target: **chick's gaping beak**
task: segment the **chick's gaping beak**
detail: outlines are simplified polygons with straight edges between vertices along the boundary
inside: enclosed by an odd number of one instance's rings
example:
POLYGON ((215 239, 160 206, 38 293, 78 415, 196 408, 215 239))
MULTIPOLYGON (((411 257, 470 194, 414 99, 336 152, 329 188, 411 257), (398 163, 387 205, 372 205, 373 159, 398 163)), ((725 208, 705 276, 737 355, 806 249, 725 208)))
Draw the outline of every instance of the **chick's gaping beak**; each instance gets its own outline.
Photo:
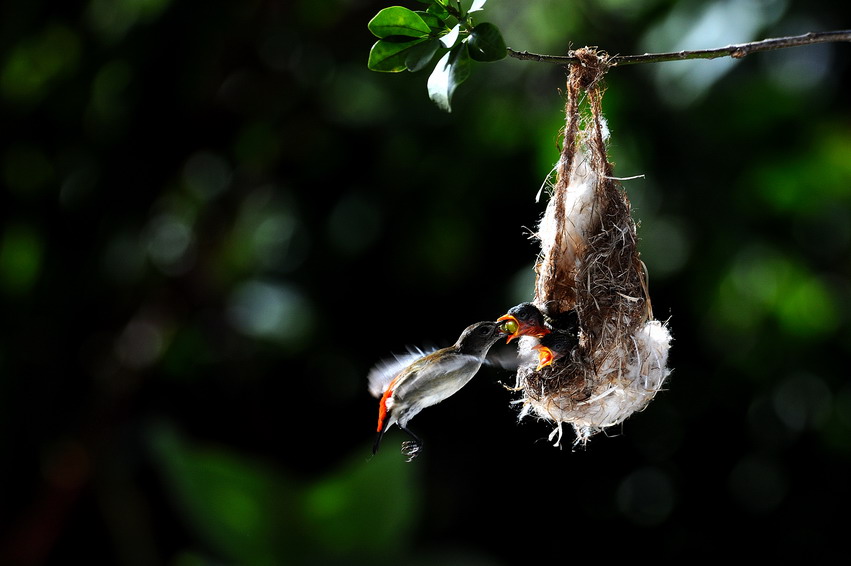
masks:
POLYGON ((548 347, 539 345, 534 348, 538 350, 539 362, 536 371, 539 371, 545 367, 552 364, 556 357, 552 350, 548 347))
POLYGON ((507 314, 498 318, 496 322, 501 323, 499 326, 499 331, 508 335, 506 342, 507 343, 520 336, 521 325, 517 319, 513 316, 507 314))

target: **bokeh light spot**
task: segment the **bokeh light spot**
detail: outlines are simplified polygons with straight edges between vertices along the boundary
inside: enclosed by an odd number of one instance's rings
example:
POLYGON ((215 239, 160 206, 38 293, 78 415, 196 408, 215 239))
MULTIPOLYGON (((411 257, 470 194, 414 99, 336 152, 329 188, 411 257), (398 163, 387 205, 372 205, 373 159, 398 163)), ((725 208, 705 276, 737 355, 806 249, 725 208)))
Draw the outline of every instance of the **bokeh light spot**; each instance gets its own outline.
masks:
POLYGON ((310 339, 314 323, 313 311, 304 295, 293 287, 283 284, 254 280, 250 280, 238 286, 231 295, 228 308, 229 319, 235 328, 246 335, 269 339, 290 346, 300 346, 310 339))
POLYGON ((220 155, 209 151, 199 151, 190 156, 183 168, 184 181, 192 192, 203 200, 209 200, 219 195, 227 188, 232 176, 232 170, 226 159, 220 155))
MULTIPOLYGON (((679 2, 661 23, 648 31, 642 41, 642 46, 646 52, 661 52, 702 49, 745 42, 754 39, 759 30, 775 21, 785 12, 786 0, 716 0, 708 3, 692 2, 679 2)), ((672 106, 681 107, 689 105, 704 95, 713 84, 729 72, 738 63, 735 59, 725 58, 712 61, 684 61, 663 65, 656 65, 652 71, 656 74, 657 93, 672 106)))
POLYGON ((430 273, 434 277, 448 281, 460 276, 473 268, 475 256, 472 255, 473 235, 469 224, 461 218, 446 215, 433 217, 423 231, 419 235, 418 248, 415 257, 421 257, 425 264, 418 267, 419 272, 430 273))
POLYGON ((832 412, 832 393, 823 380, 817 376, 806 374, 790 376, 777 385, 773 395, 772 404, 778 416, 789 429, 798 432, 808 428, 817 428, 824 424, 832 412))
POLYGON ((768 513, 776 509, 786 496, 788 482, 781 471, 775 463, 753 456, 749 456, 742 459, 731 472, 729 479, 729 488, 732 494, 742 507, 754 513, 761 514, 768 513))
POLYGON ((836 300, 824 281, 795 260, 766 245, 753 245, 742 250, 735 259, 726 277, 719 286, 718 303, 713 312, 725 326, 748 330, 769 316, 778 321, 789 334, 801 336, 815 336, 833 330, 839 322, 836 300))
POLYGON ((135 369, 140 369, 150 366, 160 358, 164 347, 164 338, 162 330, 157 324, 146 320, 133 320, 125 327, 116 344, 116 355, 120 362, 126 366, 135 369))
POLYGON ((127 111, 126 92, 133 79, 134 73, 132 67, 125 61, 119 59, 108 62, 97 72, 92 83, 91 102, 91 109, 97 119, 101 121, 107 121, 114 120, 121 116, 127 111))
POLYGON ((130 29, 138 24, 150 22, 160 15, 170 3, 170 0, 90 0, 87 10, 87 18, 90 25, 103 39, 111 41, 121 39, 130 29))
POLYGON ((618 488, 617 493, 618 505, 622 513, 635 523, 647 526, 658 525, 668 518, 673 509, 675 501, 675 491, 671 481, 667 474, 658 469, 652 468, 643 468, 635 471, 624 479, 618 488))
POLYGON ((832 330, 838 325, 838 306, 828 289, 823 282, 812 275, 798 272, 787 282, 787 288, 783 295, 783 300, 777 304, 777 313, 782 324, 791 334, 804 335, 820 335, 832 330))
POLYGON ((19 294, 29 290, 36 280, 41 270, 43 254, 43 246, 40 236, 32 227, 21 224, 8 226, 0 242, 0 284, 5 292, 12 294, 19 294))
POLYGON ((239 163, 251 171, 261 171, 273 165, 280 155, 282 145, 280 139, 280 134, 274 131, 270 125, 265 123, 255 122, 243 127, 235 143, 235 150, 239 163))
POLYGON ((21 195, 35 192, 49 183, 54 175, 54 167, 41 149, 35 146, 18 144, 11 147, 5 152, 3 163, 3 178, 8 188, 12 191, 21 195))
POLYGON ((147 251, 154 264, 164 273, 168 275, 179 275, 185 273, 194 263, 194 256, 193 252, 194 240, 191 227, 179 216, 169 213, 164 213, 151 219, 146 232, 147 251))
POLYGON ((851 135, 843 131, 817 136, 803 150, 762 163, 754 167, 752 183, 758 193, 760 200, 780 212, 798 215, 805 213, 818 213, 835 206, 837 202, 846 202, 851 196, 851 159, 847 159, 851 151, 851 135))
POLYGON ((40 100, 57 80, 74 72, 78 64, 81 50, 80 41, 76 33, 63 25, 51 24, 39 33, 28 37, 11 49, 0 72, 0 91, 6 98, 16 102, 32 102, 40 100))
POLYGON ((146 253, 138 238, 129 235, 125 233, 118 233, 106 245, 101 260, 102 270, 109 279, 121 283, 131 283, 137 280, 142 274, 145 268, 146 253))
POLYGON ((688 259, 691 246, 685 226, 677 220, 657 217, 646 223, 642 223, 638 231, 639 241, 639 247, 652 279, 656 277, 664 278, 679 271, 688 259))
POLYGON ((292 196, 275 186, 263 186, 253 191, 243 199, 232 232, 227 239, 226 256, 228 264, 238 272, 252 272, 258 269, 271 269, 279 272, 293 270, 303 262, 307 255, 307 241, 305 231, 301 229, 300 213, 292 196))
MULTIPOLYGON (((794 93, 804 92, 816 88, 828 78, 834 66, 834 47, 829 44, 818 44, 795 49, 779 50, 766 55, 763 62, 767 77, 779 87, 787 92, 794 93)), ((798 26, 790 26, 789 29, 817 29, 818 23, 809 21, 800 21, 798 26)))
POLYGON ((384 90, 378 88, 374 82, 363 76, 359 69, 346 69, 345 72, 337 73, 330 83, 330 87, 327 91, 328 101, 327 107, 333 110, 336 119, 344 123, 356 125, 374 124, 387 119, 391 114, 391 110, 395 101, 389 98, 384 90))
POLYGON ((346 254, 353 255, 369 247, 377 238, 380 232, 381 214, 377 205, 362 194, 346 194, 332 210, 328 220, 328 234, 332 245, 346 254))

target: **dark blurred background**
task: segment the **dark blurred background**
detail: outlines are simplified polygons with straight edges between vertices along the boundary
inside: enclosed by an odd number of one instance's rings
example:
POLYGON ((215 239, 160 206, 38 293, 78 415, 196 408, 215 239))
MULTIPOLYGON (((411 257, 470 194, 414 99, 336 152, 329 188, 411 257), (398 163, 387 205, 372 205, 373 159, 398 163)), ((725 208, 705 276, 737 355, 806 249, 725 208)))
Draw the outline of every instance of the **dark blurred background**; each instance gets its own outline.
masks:
MULTIPOLYGON (((531 295, 536 244, 528 238, 545 205, 534 198, 558 156, 565 73, 560 67, 510 59, 476 66, 456 95, 451 115, 438 110, 425 93, 428 71, 391 75, 368 72, 369 19, 389 3, 353 0, 307 1, 31 0, 6 2, 0 10, 0 171, 2 175, 0 395, 0 563, 20 565, 85 563, 188 566, 214 564, 525 564, 552 556, 561 561, 750 557, 820 559, 845 548, 844 516, 851 501, 851 326, 851 44, 824 44, 721 60, 631 66, 609 72, 604 107, 612 133, 610 156, 623 183, 633 204, 657 318, 669 321, 674 337, 669 385, 646 410, 578 450, 551 447, 546 423, 516 420, 507 372, 489 367, 452 399, 421 413, 411 425, 426 440, 423 455, 408 465, 397 450, 405 435, 394 428, 371 458, 377 403, 366 391, 366 375, 374 362, 412 346, 448 346, 469 323, 494 318, 531 295)), ((510 48, 555 54, 590 44, 618 54, 716 47, 752 40, 851 27, 851 4, 826 0, 574 0, 490 1, 480 19, 498 24, 510 48)))

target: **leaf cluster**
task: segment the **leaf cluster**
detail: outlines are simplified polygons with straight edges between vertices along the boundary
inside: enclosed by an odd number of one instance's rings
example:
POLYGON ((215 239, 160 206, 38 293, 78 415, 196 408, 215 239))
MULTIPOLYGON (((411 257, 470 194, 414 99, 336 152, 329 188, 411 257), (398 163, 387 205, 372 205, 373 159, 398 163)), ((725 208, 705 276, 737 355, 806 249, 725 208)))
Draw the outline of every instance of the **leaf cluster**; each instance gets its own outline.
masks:
POLYGON ((430 65, 436 55, 441 55, 427 82, 429 96, 442 110, 451 111, 451 99, 457 87, 470 76, 472 61, 485 62, 497 61, 506 57, 507 49, 503 38, 497 26, 487 22, 475 23, 471 15, 482 10, 487 0, 474 0, 466 11, 459 0, 417 0, 426 6, 425 10, 412 10, 399 6, 384 8, 369 22, 368 29, 379 39, 371 48, 368 61, 368 68, 375 71, 384 72, 418 71, 430 65))

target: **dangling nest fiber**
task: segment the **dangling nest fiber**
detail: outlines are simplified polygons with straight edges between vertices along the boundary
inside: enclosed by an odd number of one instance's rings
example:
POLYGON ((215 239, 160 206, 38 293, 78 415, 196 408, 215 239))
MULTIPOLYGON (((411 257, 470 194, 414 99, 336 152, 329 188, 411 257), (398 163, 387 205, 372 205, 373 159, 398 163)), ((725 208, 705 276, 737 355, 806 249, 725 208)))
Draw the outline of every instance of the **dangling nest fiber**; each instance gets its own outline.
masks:
POLYGON ((535 356, 528 355, 538 339, 526 337, 520 341, 521 364, 517 373, 517 388, 523 392, 521 418, 531 412, 558 425, 549 439, 558 434, 557 446, 561 441, 563 423, 570 423, 576 432, 576 443, 584 443, 597 432, 620 423, 635 412, 643 409, 661 388, 669 373, 667 361, 671 338, 666 325, 653 319, 646 270, 637 250, 636 231, 627 196, 612 174, 613 168, 606 155, 608 130, 600 108, 603 95, 602 80, 607 70, 606 56, 588 48, 574 52, 581 62, 571 65, 566 92, 566 119, 561 156, 556 168, 556 182, 536 235, 542 247, 536 266, 535 304, 555 326, 570 310, 578 322, 577 345, 566 355, 538 372, 535 356), (585 119, 580 116, 580 103, 584 97, 591 112, 585 119))

